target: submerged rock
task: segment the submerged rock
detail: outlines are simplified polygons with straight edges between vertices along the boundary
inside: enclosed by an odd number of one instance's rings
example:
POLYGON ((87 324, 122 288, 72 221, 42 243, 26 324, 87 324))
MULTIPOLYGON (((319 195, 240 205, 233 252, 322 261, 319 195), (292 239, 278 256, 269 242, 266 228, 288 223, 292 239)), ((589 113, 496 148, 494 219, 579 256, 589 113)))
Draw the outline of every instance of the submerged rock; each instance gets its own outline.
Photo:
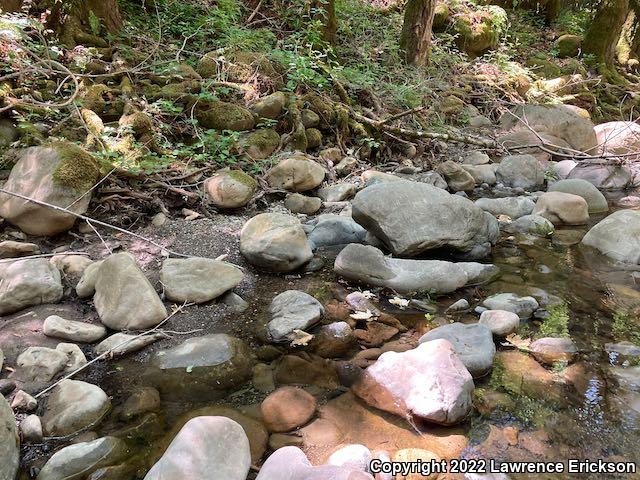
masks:
POLYGON ((301 389, 296 387, 282 387, 270 394, 262 403, 260 409, 264 423, 271 432, 285 432, 293 430, 304 425, 309 422, 314 415, 317 407, 317 401, 312 395, 301 389))
POLYGON ((447 425, 452 425, 463 421, 471 411, 474 385, 471 375, 456 354, 452 345, 447 340, 438 339, 421 343, 417 348, 400 353, 388 352, 382 354, 374 364, 365 370, 362 376, 352 387, 354 393, 374 407, 397 414, 413 423, 424 421, 447 425))
POLYGON ((598 250, 603 254, 615 260, 635 264, 640 264, 640 212, 633 210, 619 210, 605 218, 589 230, 582 240, 582 243, 598 250))
POLYGON ((0 302, 0 315, 6 315, 30 306, 49 303, 56 303, 61 300, 63 293, 60 272, 45 259, 29 259, 0 263, 0 302))
POLYGON ((572 361, 577 353, 577 349, 574 343, 570 338, 554 337, 545 337, 534 341, 530 344, 529 349, 535 358, 542 363, 547 364, 553 364, 557 362, 563 362, 568 363, 572 361))
POLYGON ((491 310, 503 310, 515 313, 522 319, 527 319, 531 317, 534 311, 538 309, 539 305, 535 298, 528 296, 520 297, 513 293, 502 293, 491 296, 484 300, 483 306, 491 310))
POLYGON ((304 330, 319 321, 324 312, 322 304, 312 296, 304 292, 293 290, 288 290, 276 296, 272 301, 269 309, 272 319, 266 326, 268 338, 275 342, 286 342, 290 339, 288 337, 295 329, 304 330))

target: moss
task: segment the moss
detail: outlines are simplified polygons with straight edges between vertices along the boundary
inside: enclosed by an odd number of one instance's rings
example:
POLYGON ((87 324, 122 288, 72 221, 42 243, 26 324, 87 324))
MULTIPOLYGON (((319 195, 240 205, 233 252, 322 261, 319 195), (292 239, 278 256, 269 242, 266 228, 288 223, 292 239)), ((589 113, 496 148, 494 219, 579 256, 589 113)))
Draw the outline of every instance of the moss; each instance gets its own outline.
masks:
POLYGON ((29 122, 19 122, 17 128, 20 140, 21 143, 26 146, 31 146, 40 145, 44 140, 44 135, 37 128, 33 123, 29 122))
POLYGON ((196 70, 199 75, 204 78, 212 78, 218 75, 218 64, 217 60, 218 56, 215 51, 206 54, 201 58, 197 66, 196 70))
POLYGON ((217 101, 199 102, 196 107, 196 117, 201 126, 208 129, 244 131, 254 128, 255 120, 253 115, 249 110, 231 103, 217 101))
POLYGON ((120 119, 120 126, 124 128, 130 128, 133 132, 137 139, 143 135, 150 133, 153 129, 153 124, 151 118, 143 112, 134 112, 134 113, 124 116, 120 119))
POLYGON ((93 111, 99 115, 105 111, 107 102, 105 100, 103 96, 109 92, 109 88, 103 84, 95 84, 87 88, 81 100, 81 105, 85 108, 93 111))
POLYGON ((569 315, 568 307, 566 303, 561 303, 548 309, 549 313, 549 317, 545 319, 540 328, 539 333, 539 337, 568 337, 569 335, 568 329, 569 315))
POLYGON ((320 118, 320 128, 330 128, 336 123, 337 115, 335 110, 331 102, 326 100, 319 95, 314 93, 307 93, 302 99, 306 107, 316 113, 320 118))
POLYGON ((310 149, 319 147, 322 143, 322 134, 319 129, 313 128, 305 129, 305 133, 307 141, 307 148, 310 149))
POLYGON ((244 185, 248 187, 254 192, 257 188, 257 181, 252 177, 243 171, 241 170, 227 170, 227 175, 235 181, 244 185))
POLYGON ((450 19, 450 10, 448 4, 440 0, 436 5, 433 23, 433 32, 444 32, 449 23, 450 19))
POLYGON ((478 9, 479 10, 458 14, 455 21, 455 29, 458 34, 457 42, 460 48, 473 55, 479 55, 496 46, 507 25, 507 15, 504 9, 495 5, 485 6, 478 9))
POLYGON ((99 173, 99 165, 92 155, 80 147, 70 142, 56 142, 47 146, 56 150, 59 157, 59 162, 52 176, 54 183, 62 186, 84 191, 92 187, 98 179, 99 173))
POLYGON ((270 128, 265 128, 254 131, 248 134, 242 139, 241 144, 244 149, 252 159, 264 159, 269 157, 278 147, 280 143, 280 137, 276 131, 270 128))

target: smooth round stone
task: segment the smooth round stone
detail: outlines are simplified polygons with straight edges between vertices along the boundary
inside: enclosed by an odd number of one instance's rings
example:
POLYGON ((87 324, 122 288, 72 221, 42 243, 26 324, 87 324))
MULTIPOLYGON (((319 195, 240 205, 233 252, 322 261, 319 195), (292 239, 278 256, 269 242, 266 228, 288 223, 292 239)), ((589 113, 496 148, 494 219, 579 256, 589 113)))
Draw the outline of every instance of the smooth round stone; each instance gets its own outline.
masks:
POLYGON ((534 311, 538 309, 539 305, 536 299, 530 296, 520 297, 512 293, 502 293, 491 296, 484 300, 483 305, 485 307, 492 310, 506 310, 517 314, 522 319, 530 318, 534 311))
POLYGON ((572 361, 577 353, 577 349, 574 343, 570 338, 556 337, 545 337, 532 342, 529 347, 532 354, 537 360, 543 363, 551 365, 557 362, 564 362, 568 363, 572 361))
POLYGON ((317 403, 315 397, 300 388, 292 387, 282 387, 272 393, 261 403, 261 411, 263 420, 269 430, 273 432, 288 432, 305 424, 312 418, 316 411, 317 403))
POLYGON ((354 444, 350 445, 347 445, 334 452, 329 458, 326 463, 330 465, 341 466, 347 466, 353 469, 364 471, 369 471, 369 465, 373 457, 371 451, 366 446, 359 444, 354 444))
POLYGON ((53 315, 46 318, 43 325, 43 331, 46 336, 68 340, 73 342, 92 343, 102 339, 107 333, 106 328, 102 325, 93 324, 77 321, 67 320, 56 315, 53 315))
MULTIPOLYGON (((421 461, 424 463, 428 463, 432 461, 436 462, 440 462, 440 457, 434 453, 423 449, 414 448, 400 449, 394 454, 393 459, 394 462, 412 462, 421 461)), ((434 473, 424 476, 419 472, 404 475, 400 474, 396 476, 396 480, 434 480, 440 477, 440 473, 434 473)))
POLYGON ((488 327, 494 335, 503 337, 516 332, 520 323, 520 317, 515 313, 503 310, 486 310, 481 313, 479 323, 488 327))

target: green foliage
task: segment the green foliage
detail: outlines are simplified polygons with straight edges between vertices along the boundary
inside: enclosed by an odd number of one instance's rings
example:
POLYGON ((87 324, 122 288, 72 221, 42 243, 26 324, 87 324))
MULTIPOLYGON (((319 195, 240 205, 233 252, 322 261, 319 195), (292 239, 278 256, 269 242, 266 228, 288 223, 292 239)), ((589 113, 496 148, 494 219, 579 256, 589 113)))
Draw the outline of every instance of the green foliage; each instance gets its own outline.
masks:
POLYGON ((581 6, 580 8, 574 9, 563 9, 558 16, 557 25, 559 29, 565 33, 579 35, 583 35, 592 20, 592 9, 581 6))
POLYGON ((616 341, 628 341, 640 346, 640 327, 631 317, 628 311, 623 310, 619 310, 613 313, 611 332, 616 341))
POLYGON ((569 312, 568 305, 564 302, 548 309, 550 315, 544 321, 541 325, 538 334, 539 337, 568 337, 569 335, 568 327, 569 319, 569 312))
POLYGON ((101 30, 101 22, 99 18, 97 17, 93 11, 89 11, 89 23, 92 35, 99 35, 99 34, 101 30))

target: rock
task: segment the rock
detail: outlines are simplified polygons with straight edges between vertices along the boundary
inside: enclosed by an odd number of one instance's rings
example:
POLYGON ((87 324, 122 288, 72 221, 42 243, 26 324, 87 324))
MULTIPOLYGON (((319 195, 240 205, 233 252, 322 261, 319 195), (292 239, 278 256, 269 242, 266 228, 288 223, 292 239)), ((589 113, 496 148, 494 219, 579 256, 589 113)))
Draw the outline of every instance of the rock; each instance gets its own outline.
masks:
POLYGON ((95 385, 80 381, 65 379, 53 389, 47 401, 45 412, 42 418, 42 423, 45 434, 49 436, 59 436, 70 435, 99 423, 112 407, 109 398, 101 388, 95 385))
POLYGON ((476 128, 491 127, 492 125, 492 121, 488 118, 485 116, 481 115, 477 115, 469 118, 469 122, 468 123, 470 127, 476 128))
POLYGON ((11 380, 7 379, 0 379, 0 395, 6 396, 7 395, 11 393, 15 390, 17 386, 15 382, 11 380))
POLYGON ((581 36, 568 34, 564 34, 557 38, 555 42, 555 47, 558 52, 558 58, 566 58, 575 57, 579 55, 581 47, 582 41, 583 40, 581 36))
POLYGON ((12 480, 16 477, 19 465, 20 455, 20 442, 13 412, 4 397, 0 394, 0 478, 10 480, 12 480))
POLYGON ((110 336, 104 340, 95 347, 95 353, 98 355, 102 355, 108 352, 111 356, 116 357, 123 356, 138 351, 155 342, 166 337, 160 333, 152 334, 141 336, 131 335, 123 333, 117 333, 110 336))
POLYGON ((14 396, 11 403, 11 408, 16 411, 29 412, 35 411, 38 405, 37 400, 26 392, 20 389, 14 396))
POLYGON ((166 223, 168 219, 166 215, 162 212, 158 213, 152 217, 152 225, 156 227, 160 227, 166 224, 166 223))
POLYGON ((257 363, 253 368, 253 372, 252 383, 254 387, 257 391, 267 393, 272 392, 275 388, 275 383, 273 377, 273 372, 270 366, 266 364, 262 363, 257 363))
POLYGON ((97 273, 95 285, 94 305, 102 323, 109 328, 117 330, 140 330, 155 326, 167 317, 167 311, 152 285, 137 265, 133 256, 127 253, 115 253, 103 261, 97 273))
POLYGON ((153 412, 159 410, 161 402, 159 393, 155 388, 149 387, 143 387, 133 392, 125 402, 122 408, 121 414, 121 418, 128 420, 147 412, 153 412))
POLYGON ((312 149, 320 147, 322 144, 322 133, 319 129, 315 128, 305 128, 305 133, 307 144, 307 149, 312 149))
POLYGON ((534 311, 540 308, 535 298, 529 296, 519 297, 513 293, 502 293, 491 296, 484 300, 483 305, 484 306, 491 310, 503 310, 515 313, 522 319, 526 319, 530 318, 534 311))
POLYGON ((297 192, 304 192, 316 188, 321 184, 325 177, 326 173, 325 169, 310 156, 300 152, 295 152, 291 153, 279 155, 277 164, 268 171, 265 175, 265 179, 272 188, 282 189, 297 192))
POLYGON ((584 161, 578 163, 568 174, 567 179, 582 179, 592 184, 597 188, 603 190, 620 190, 625 189, 634 183, 630 169, 623 165, 610 165, 586 162, 584 161))
POLYGON ((507 15, 505 10, 501 7, 489 9, 485 8, 478 9, 472 13, 465 13, 461 12, 455 15, 453 29, 456 34, 456 42, 459 47, 473 57, 480 55, 497 46, 501 36, 501 26, 507 22, 507 15))
POLYGON ((387 325, 383 323, 375 321, 369 321, 364 328, 354 330, 354 335, 359 343, 367 347, 379 347, 381 346, 399 333, 399 329, 393 326, 387 325))
POLYGON ((275 372, 275 379, 278 384, 291 384, 314 385, 326 389, 334 389, 339 386, 336 372, 332 363, 320 358, 305 359, 294 355, 286 355, 278 362, 275 372))
POLYGON ((320 118, 318 114, 311 110, 307 109, 303 109, 301 112, 301 120, 305 129, 309 128, 313 128, 317 127, 320 123, 320 118))
POLYGON ((459 163, 449 160, 438 165, 437 172, 442 175, 445 179, 449 188, 454 192, 461 191, 467 191, 472 190, 475 186, 475 181, 473 176, 462 167, 459 163))
POLYGON ((618 200, 617 204, 622 207, 636 207, 640 206, 640 197, 631 195, 632 196, 626 196, 618 200))
POLYGON ((523 196, 516 197, 494 198, 481 198, 476 201, 475 205, 495 216, 506 215, 515 220, 526 215, 531 214, 535 206, 534 202, 531 198, 523 196))
MULTIPOLYGON (((92 196, 90 190, 99 177, 99 165, 88 152, 70 142, 56 142, 47 147, 32 147, 21 151, 18 161, 13 168, 4 188, 9 191, 46 203, 65 208, 71 205, 70 210, 75 213, 82 214, 86 212, 92 196)), ((33 235, 53 235, 69 230, 75 222, 75 216, 4 194, 0 194, 0 216, 26 233, 33 235)))
POLYGON ((476 186, 485 183, 488 185, 494 185, 497 181, 495 173, 496 166, 492 164, 484 165, 464 165, 463 163, 462 168, 470 174, 473 178, 476 186))
POLYGON ((205 129, 244 131, 253 129, 255 124, 255 120, 252 112, 240 106, 231 103, 214 100, 212 101, 199 101, 196 105, 194 111, 195 117, 198 121, 201 127, 205 129))
POLYGON ((0 242, 0 259, 13 258, 33 255, 41 253, 38 245, 32 243, 20 242, 8 240, 0 242))
POLYGON ((594 153, 594 149, 598 143, 592 122, 588 119, 581 116, 570 108, 564 105, 547 105, 521 104, 512 108, 510 113, 505 113, 500 120, 500 125, 504 130, 517 129, 529 129, 522 122, 526 120, 529 126, 537 132, 552 135, 565 141, 574 149, 587 153, 594 153))
POLYGON ((469 302, 465 299, 460 299, 449 306, 446 310, 448 312, 457 312, 466 310, 470 308, 469 302))
POLYGON ((302 426, 309 422, 315 413, 317 405, 316 399, 310 394, 300 388, 292 387, 282 387, 270 394, 262 403, 260 408, 263 420, 269 431, 274 432, 287 432, 293 430, 302 426))
MULTIPOLYGON (((394 455, 392 461, 395 462, 423 462, 427 466, 432 462, 437 463, 441 461, 440 457, 431 451, 420 449, 411 448, 398 450, 394 455)), ((406 475, 400 474, 396 476, 396 480, 436 480, 441 476, 437 473, 432 473, 424 476, 420 471, 406 475)))
POLYGON ((445 425, 452 425, 463 421, 470 412, 474 384, 470 374, 455 353, 452 345, 446 340, 438 339, 420 344, 417 348, 402 353, 388 352, 382 354, 374 364, 365 370, 362 376, 352 387, 354 393, 374 407, 397 414, 414 424, 424 421, 445 425))
POLYGON ((467 285, 477 285, 488 282, 494 278, 499 274, 499 268, 492 264, 484 264, 473 262, 459 262, 455 264, 463 269, 467 275, 467 285))
POLYGON ((371 451, 366 446, 358 444, 354 444, 344 446, 331 454, 327 461, 327 465, 332 465, 344 467, 344 466, 364 472, 369 472, 370 463, 373 458, 371 451))
POLYGON ((318 217, 307 223, 311 228, 308 234, 308 241, 313 251, 317 250, 318 248, 339 246, 354 243, 367 243, 368 232, 351 218, 339 215, 326 214, 318 217))
POLYGON ((547 219, 539 215, 534 214, 532 215, 525 215, 510 223, 505 226, 505 231, 512 233, 522 233, 533 234, 541 236, 550 236, 554 231, 554 225, 547 219))
POLYGON ((341 251, 335 261, 334 268, 336 273, 350 280, 363 283, 367 285, 389 287, 401 293, 427 291, 439 294, 452 292, 465 285, 471 280, 465 269, 458 264, 447 261, 398 259, 386 257, 380 250, 374 247, 355 244, 350 244, 341 251))
MULTIPOLYGON (((621 155, 625 162, 632 162, 634 167, 637 161, 640 160, 640 155, 628 155, 636 152, 640 152, 640 125, 631 121, 614 121, 596 125, 594 129, 599 147, 599 153, 606 155, 621 155)), ((634 172, 638 168, 634 168, 634 172)))
POLYGON ((511 151, 534 156, 543 165, 547 165, 550 160, 557 160, 565 157, 555 156, 542 149, 546 145, 554 145, 561 149, 571 149, 571 146, 564 140, 555 136, 544 133, 537 134, 527 129, 518 129, 502 135, 498 136, 498 142, 503 145, 511 151))
POLYGON ((540 187, 544 184, 544 171, 538 160, 533 155, 513 155, 504 157, 496 169, 496 178, 498 182, 510 187, 528 189, 536 189, 540 187))
POLYGON ((81 298, 87 298, 93 296, 95 292, 95 285, 100 267, 104 261, 100 260, 88 265, 78 283, 76 286, 76 291, 77 295, 81 298))
POLYGON ((530 344, 529 349, 532 355, 539 361, 545 364, 552 365, 557 362, 570 363, 575 357, 577 353, 577 349, 571 338, 551 337, 545 337, 534 341, 530 344))
POLYGON ((276 342, 288 342, 288 336, 296 329, 305 330, 319 320, 324 312, 323 305, 310 295, 300 291, 292 290, 288 290, 276 296, 272 301, 269 310, 272 319, 267 325, 267 334, 270 340, 276 342))
POLYGON ((64 371, 69 360, 67 354, 58 349, 52 349, 44 347, 29 347, 16 358, 16 370, 12 373, 11 377, 26 383, 33 382, 39 383, 44 382, 49 382, 60 373, 64 371))
POLYGON ((318 190, 317 194, 323 201, 328 202, 337 202, 347 200, 355 195, 356 191, 356 185, 349 183, 341 183, 339 184, 331 185, 327 187, 321 188, 318 190))
POLYGON ((126 458, 128 454, 128 449, 124 441, 114 437, 104 437, 93 441, 74 444, 63 448, 55 453, 47 462, 38 475, 37 480, 69 480, 85 478, 93 472, 102 467, 117 464, 126 458))
POLYGON ((230 291, 220 297, 220 302, 228 306, 233 312, 240 313, 246 311, 249 307, 249 303, 247 302, 241 297, 233 292, 230 291))
POLYGON ((299 221, 294 217, 288 215, 276 213, 264 213, 251 218, 243 227, 240 234, 240 250, 250 263, 263 268, 279 272, 292 271, 311 260, 313 255, 304 231, 299 221))
POLYGON ((477 150, 469 153, 463 159, 463 164, 475 166, 487 164, 491 163, 490 157, 485 153, 477 150))
POLYGON ((276 151, 280 144, 280 136, 273 128, 262 128, 245 134, 241 137, 239 142, 246 155, 250 160, 254 161, 267 159, 276 151))
POLYGON ((239 208, 244 206, 250 201, 257 189, 257 182, 250 176, 240 170, 224 170, 217 173, 213 176, 205 181, 204 188, 208 196, 217 207, 222 208, 239 208))
POLYGON ((1 348, 0 350, 0 372, 2 372, 2 370, 4 363, 4 358, 5 360, 4 354, 1 348))
POLYGON ((50 259, 50 263, 59 270, 63 277, 69 281, 76 281, 81 278, 87 268, 94 263, 89 257, 82 255, 69 255, 62 253, 64 254, 55 255, 50 259))
POLYGON ((308 215, 311 215, 317 212, 322 206, 322 200, 317 197, 310 197, 297 193, 287 194, 284 204, 287 209, 293 213, 300 213, 308 215))
POLYGON ((321 326, 319 330, 315 332, 314 337, 310 343, 310 348, 315 354, 325 358, 337 358, 346 355, 355 345, 355 339, 352 328, 345 321, 341 321, 321 326))
POLYGON ((61 343, 57 345, 56 350, 61 352, 67 356, 67 361, 64 372, 71 372, 76 370, 86 364, 87 362, 86 358, 79 346, 74 343, 61 343))
POLYGON ((457 322, 438 327, 428 332, 420 338, 419 342, 424 343, 439 339, 447 340, 453 347, 454 351, 472 376, 476 378, 484 376, 491 370, 496 350, 490 329, 481 324, 463 324, 457 322))
POLYGON ((635 264, 640 263, 640 212, 633 210, 619 210, 605 218, 589 230, 582 240, 582 244, 595 248, 603 254, 615 260, 635 264))
POLYGON ((28 443, 41 443, 43 439, 43 433, 42 426, 40 418, 36 415, 28 415, 20 424, 20 429, 23 440, 28 443))
POLYGON ((171 301, 182 303, 204 303, 212 300, 235 287, 242 281, 243 273, 238 267, 222 261, 205 258, 191 257, 183 259, 168 259, 164 260, 160 274, 160 278, 163 285, 166 297, 171 301))
POLYGON ((43 332, 46 336, 68 340, 74 342, 89 343, 93 343, 101 339, 106 336, 107 332, 104 326, 83 322, 68 320, 62 318, 56 315, 53 315, 46 318, 43 325, 43 332))
POLYGON ((588 205, 584 198, 577 195, 566 193, 553 191, 547 192, 540 196, 537 201, 534 209, 533 214, 539 215, 551 221, 555 226, 564 224, 569 225, 582 225, 587 223, 589 219, 588 205))
POLYGON ((606 199, 602 193, 592 184, 583 179, 564 179, 550 185, 548 191, 551 192, 561 192, 581 196, 587 203, 589 213, 598 213, 608 211, 608 204, 606 199))
POLYGON ((281 92, 276 92, 261 98, 250 106, 250 108, 258 117, 263 118, 272 119, 274 120, 279 118, 283 112, 287 101, 287 97, 285 93, 281 92))
POLYGON ((0 263, 0 277, 2 281, 0 285, 0 315, 6 315, 31 306, 42 304, 59 302, 64 294, 59 271, 44 258, 34 259, 18 260, 11 262, 0 263))
POLYGON ((245 480, 251 465, 251 457, 248 438, 243 429, 238 423, 226 417, 202 416, 189 420, 180 431, 171 443, 159 461, 155 464, 144 478, 148 480, 163 480, 173 478, 180 478, 186 480, 200 480, 206 478, 212 480, 245 480))
POLYGON ((364 472, 344 466, 326 465, 313 466, 304 453, 299 448, 292 446, 287 446, 279 449, 270 456, 262 466, 256 480, 373 480, 372 476, 364 472))
POLYGON ((520 322, 520 318, 516 313, 503 310, 484 310, 480 316, 479 323, 488 327, 495 336, 504 337, 517 332, 520 322))
POLYGON ((251 378, 254 360, 250 350, 242 340, 225 334, 211 334, 186 340, 181 344, 168 350, 158 352, 153 359, 152 364, 155 368, 150 373, 152 382, 160 391, 164 395, 174 395, 187 394, 192 400, 200 395, 207 395, 207 398, 222 394, 226 394, 251 378))
POLYGON ((361 190, 352 202, 354 219, 383 242, 395 255, 406 256, 414 256, 434 248, 449 248, 471 259, 480 258, 488 254, 499 233, 496 222, 470 201, 435 187, 420 183, 402 180, 376 184, 361 190))

